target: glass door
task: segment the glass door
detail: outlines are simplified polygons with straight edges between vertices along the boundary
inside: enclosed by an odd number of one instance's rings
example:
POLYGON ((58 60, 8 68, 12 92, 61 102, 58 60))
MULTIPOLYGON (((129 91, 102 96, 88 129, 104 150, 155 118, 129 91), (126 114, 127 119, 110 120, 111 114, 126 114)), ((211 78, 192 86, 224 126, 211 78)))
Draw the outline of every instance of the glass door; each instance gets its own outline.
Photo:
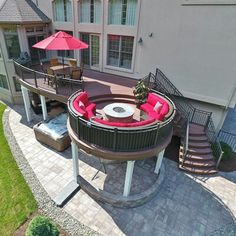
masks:
POLYGON ((46 57, 46 51, 44 50, 33 48, 31 47, 38 42, 43 40, 44 38, 44 36, 28 36, 28 42, 29 50, 32 62, 34 63, 38 63, 41 59, 45 59, 46 57))
POLYGON ((86 67, 93 69, 99 69, 99 35, 93 34, 82 33, 81 36, 81 40, 89 45, 89 47, 90 48, 81 50, 81 55, 82 61, 86 67))

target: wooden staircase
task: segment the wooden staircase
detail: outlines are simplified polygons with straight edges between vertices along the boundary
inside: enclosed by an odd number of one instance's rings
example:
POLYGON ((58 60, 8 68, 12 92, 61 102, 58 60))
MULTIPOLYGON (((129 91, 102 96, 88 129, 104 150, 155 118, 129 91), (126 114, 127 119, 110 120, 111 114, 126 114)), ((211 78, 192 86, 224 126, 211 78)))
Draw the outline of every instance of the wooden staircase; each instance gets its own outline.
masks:
POLYGON ((143 79, 146 85, 151 89, 159 91, 167 96, 175 103, 176 109, 176 115, 173 124, 173 135, 181 137, 181 144, 179 152, 179 169, 196 174, 213 174, 217 172, 216 166, 220 161, 223 154, 216 132, 213 121, 211 117, 212 113, 208 111, 198 109, 193 106, 166 76, 162 71, 157 68, 155 74, 151 73, 143 79), (215 157, 218 159, 218 163, 216 165, 215 157), (214 157, 213 154, 213 149, 214 151, 214 157), (210 144, 214 143, 214 145, 210 144))
POLYGON ((212 152, 211 145, 209 142, 207 137, 204 131, 204 127, 202 126, 190 123, 189 130, 189 139, 188 150, 186 155, 184 159, 183 158, 184 153, 183 152, 183 137, 181 140, 181 144, 179 154, 179 168, 188 172, 190 172, 196 174, 213 174, 217 173, 215 160, 212 152))

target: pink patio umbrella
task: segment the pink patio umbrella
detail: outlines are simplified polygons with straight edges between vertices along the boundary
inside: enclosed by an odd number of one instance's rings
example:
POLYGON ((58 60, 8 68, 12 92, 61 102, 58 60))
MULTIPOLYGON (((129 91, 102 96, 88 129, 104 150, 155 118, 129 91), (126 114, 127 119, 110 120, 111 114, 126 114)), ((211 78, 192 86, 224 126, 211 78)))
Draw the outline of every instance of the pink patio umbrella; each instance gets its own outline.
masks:
MULTIPOLYGON (((88 45, 80 40, 62 31, 60 31, 39 42, 32 46, 34 48, 49 50, 67 50, 84 49, 88 48, 88 45)), ((64 57, 63 59, 63 65, 64 63, 64 57)))

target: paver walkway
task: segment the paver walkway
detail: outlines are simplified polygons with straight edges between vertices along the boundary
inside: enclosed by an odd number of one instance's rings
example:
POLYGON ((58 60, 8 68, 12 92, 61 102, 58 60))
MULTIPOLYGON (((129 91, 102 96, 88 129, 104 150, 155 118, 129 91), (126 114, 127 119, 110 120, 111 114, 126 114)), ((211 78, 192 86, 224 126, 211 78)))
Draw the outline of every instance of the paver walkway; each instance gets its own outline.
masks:
MULTIPOLYGON (((157 195, 150 201, 144 205, 136 208, 128 209, 122 209, 116 208, 96 202, 81 190, 64 206, 64 210, 82 223, 105 235, 165 235, 172 236, 207 235, 228 224, 234 224, 234 216, 236 216, 236 172, 225 174, 221 173, 212 177, 194 177, 178 170, 176 163, 164 158, 165 169, 166 167, 165 178, 157 195)), ((40 182, 51 197, 54 198, 72 178, 72 171, 71 148, 68 149, 61 154, 50 149, 36 141, 32 127, 33 125, 43 118, 40 116, 34 116, 34 122, 29 125, 26 120, 23 106, 14 106, 10 113, 9 119, 10 125, 18 144, 40 182)))

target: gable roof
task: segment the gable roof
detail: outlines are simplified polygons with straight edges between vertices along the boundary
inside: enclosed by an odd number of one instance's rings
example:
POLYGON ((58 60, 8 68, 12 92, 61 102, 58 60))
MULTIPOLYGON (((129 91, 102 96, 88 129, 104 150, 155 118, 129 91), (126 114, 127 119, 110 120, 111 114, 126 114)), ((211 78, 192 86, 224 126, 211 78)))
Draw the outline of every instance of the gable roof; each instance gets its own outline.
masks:
POLYGON ((46 22, 44 23, 52 21, 34 4, 31 0, 0 0, 0 23, 15 23, 44 22, 46 22))

